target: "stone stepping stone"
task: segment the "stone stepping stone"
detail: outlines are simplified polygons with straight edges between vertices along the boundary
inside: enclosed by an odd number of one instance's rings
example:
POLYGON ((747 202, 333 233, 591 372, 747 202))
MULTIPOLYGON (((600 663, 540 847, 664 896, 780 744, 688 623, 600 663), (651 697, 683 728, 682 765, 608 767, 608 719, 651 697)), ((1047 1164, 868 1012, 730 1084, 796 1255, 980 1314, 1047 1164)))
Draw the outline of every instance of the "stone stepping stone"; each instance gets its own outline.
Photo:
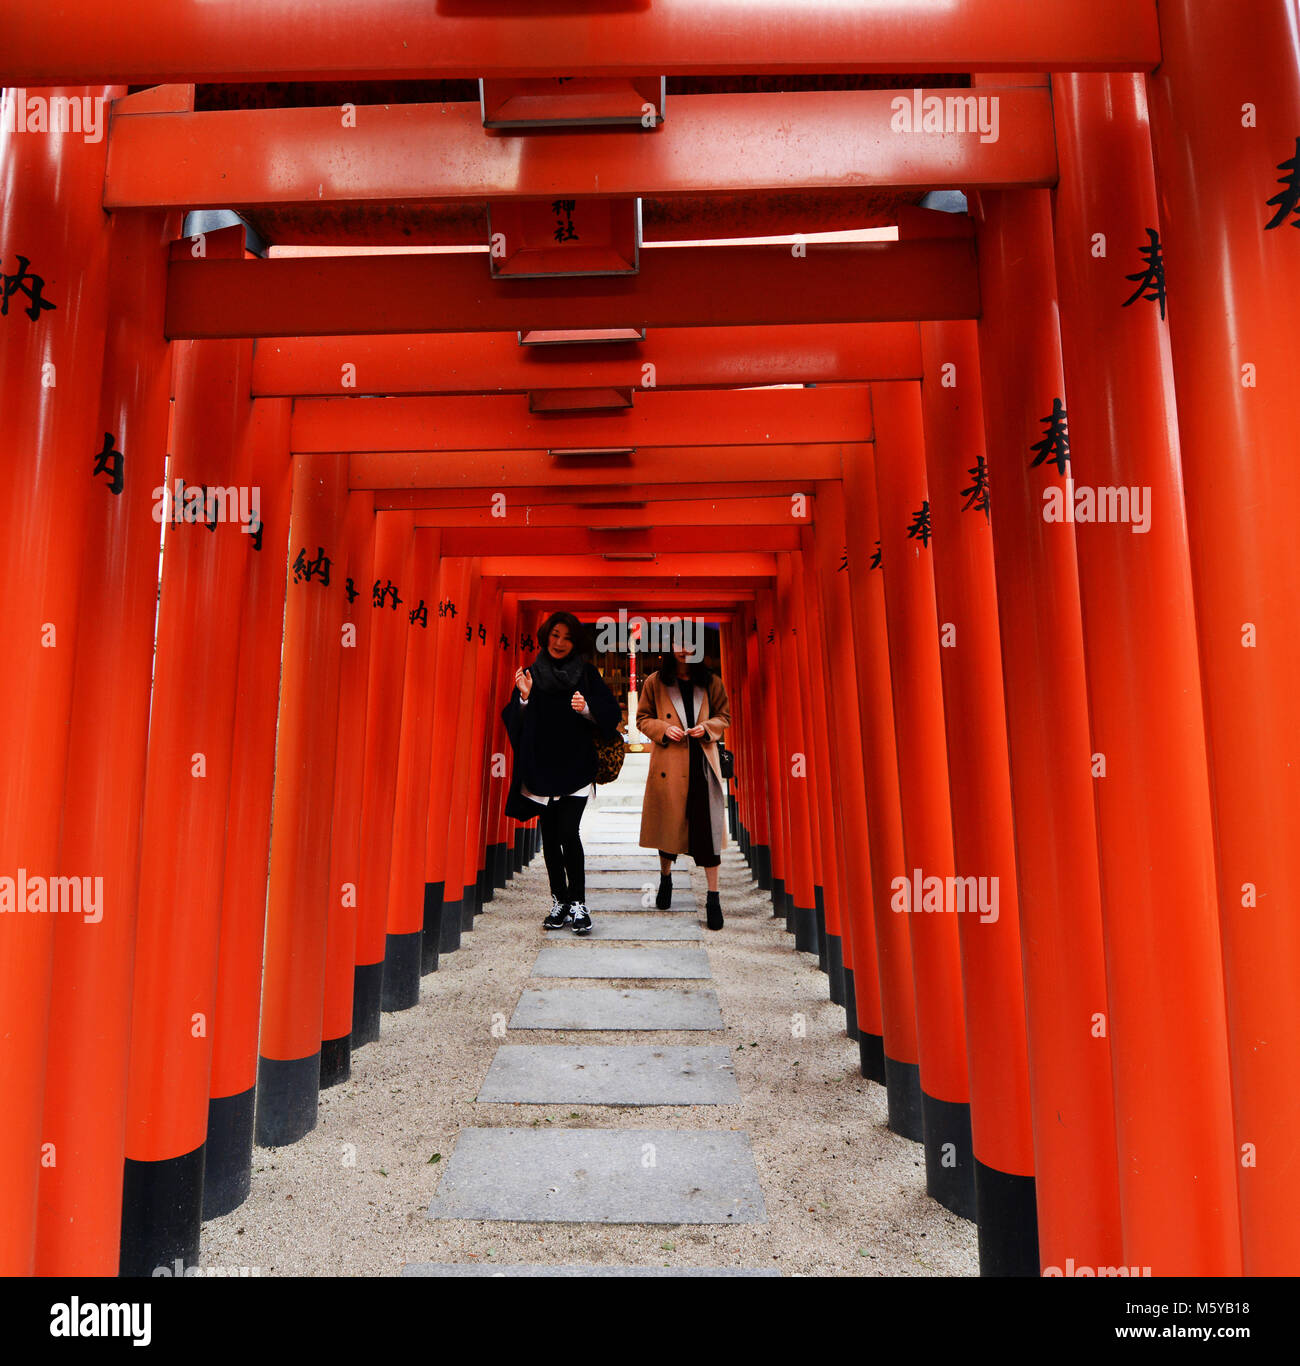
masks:
POLYGON ((427 1213, 434 1219, 501 1220, 515 1222, 577 1222, 635 1224, 733 1224, 766 1222, 766 1212, 747 1133, 730 1130, 679 1132, 657 1130, 537 1129, 529 1128, 467 1128, 459 1134, 427 1213))
POLYGON ((610 1045, 503 1045, 498 1048, 476 1101, 527 1104, 644 1106, 659 1105, 737 1105, 740 1101, 728 1046, 610 1045))
POLYGON ((526 1277, 584 1278, 637 1277, 749 1277, 780 1278, 779 1270, 768 1268, 729 1267, 724 1268, 621 1266, 544 1266, 528 1264, 499 1264, 490 1260, 480 1263, 448 1264, 424 1263, 406 1263, 399 1275, 406 1277, 526 1277))
POLYGON ((574 945, 544 947, 540 950, 532 972, 533 977, 605 979, 686 979, 699 980, 712 978, 707 953, 703 948, 589 948, 574 945))
POLYGON ((684 941, 698 941, 704 939, 704 932, 698 922, 687 916, 667 911, 641 915, 630 913, 596 919, 590 932, 582 938, 589 940, 684 941))
POLYGON ((517 1005, 507 1028, 526 1030, 656 1031, 666 1030, 697 1031, 721 1030, 724 1026, 718 1000, 713 988, 566 988, 525 989, 517 1005))
MULTIPOLYGON (((607 871, 603 867, 598 871, 588 871, 585 878, 587 889, 635 891, 639 894, 647 885, 654 891, 658 888, 658 872, 652 877, 644 875, 644 870, 631 869, 607 871)), ((690 890, 690 873, 674 871, 671 875, 673 889, 690 890)))
MULTIPOLYGON (((655 910, 653 893, 646 893, 638 889, 631 890, 596 889, 588 893, 585 903, 590 913, 606 913, 643 912, 655 910)), ((690 888, 679 889, 674 887, 670 911, 698 913, 698 903, 690 888)))
POLYGON ((584 831, 582 837, 585 850, 589 855, 593 854, 598 857, 613 856, 635 856, 648 857, 657 860, 653 851, 646 850, 633 841, 597 841, 589 839, 584 831))

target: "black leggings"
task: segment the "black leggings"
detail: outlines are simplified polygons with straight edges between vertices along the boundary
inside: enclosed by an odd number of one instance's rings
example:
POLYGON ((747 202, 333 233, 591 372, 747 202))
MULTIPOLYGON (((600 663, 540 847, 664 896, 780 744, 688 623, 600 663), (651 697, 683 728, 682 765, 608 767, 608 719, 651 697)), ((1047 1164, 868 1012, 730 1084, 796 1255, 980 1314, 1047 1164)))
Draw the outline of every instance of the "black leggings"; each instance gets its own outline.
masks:
POLYGON ((561 797, 550 801, 538 820, 542 834, 543 852, 552 895, 560 901, 585 902, 585 869, 584 852, 579 833, 580 822, 588 797, 584 795, 561 797))

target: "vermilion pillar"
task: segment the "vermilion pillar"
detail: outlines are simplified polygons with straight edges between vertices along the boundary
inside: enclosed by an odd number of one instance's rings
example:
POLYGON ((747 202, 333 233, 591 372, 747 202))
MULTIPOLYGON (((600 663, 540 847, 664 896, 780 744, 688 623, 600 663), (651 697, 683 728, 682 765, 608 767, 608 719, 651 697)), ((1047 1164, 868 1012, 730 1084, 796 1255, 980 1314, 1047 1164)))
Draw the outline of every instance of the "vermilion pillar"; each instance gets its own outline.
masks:
POLYGON ((1109 1028, 1102 942, 1092 769, 1073 525, 1043 521, 1043 490, 1064 488, 1061 420, 1065 407, 1057 322, 1049 202, 1045 191, 1007 191, 977 197, 982 314, 979 326, 983 399, 1019 886, 1041 1258, 1044 1269, 1121 1264, 1109 1028))
POLYGON ((494 755, 503 753, 504 731, 498 709, 492 707, 491 702, 507 690, 509 644, 503 651, 500 640, 505 628, 506 613, 505 594, 498 583, 495 608, 495 628, 487 642, 489 674, 484 694, 485 719, 484 746, 484 841, 483 902, 494 900, 495 889, 504 883, 500 871, 502 852, 500 841, 500 825, 503 784, 500 761, 494 763, 494 755))
MULTIPOLYGON (((180 502, 183 517, 191 508, 204 520, 168 523, 165 534, 141 849, 141 871, 131 1035, 121 1259, 122 1275, 150 1275, 156 1266, 197 1260, 201 1212, 219 934, 244 582, 248 569, 249 535, 238 521, 209 520, 205 496, 180 502)), ((173 452, 168 481, 183 480, 186 488, 246 489, 249 482, 248 414, 251 344, 209 340, 178 348, 173 452)), ((232 248, 242 256, 242 230, 236 230, 232 248)))
POLYGON ((247 431, 251 451, 250 482, 258 491, 252 531, 246 533, 248 567, 238 673, 213 1036, 213 1052, 204 1176, 204 1218, 213 1218, 239 1206, 250 1190, 272 802, 276 771, 277 706, 279 701, 292 472, 289 450, 290 401, 283 399, 254 399, 247 431))
POLYGON ((766 746, 764 742, 763 674, 760 664, 760 651, 756 607, 751 603, 745 611, 744 622, 746 692, 750 725, 745 731, 745 766, 749 775, 748 786, 751 804, 751 865, 760 890, 772 891, 772 810, 769 798, 766 746))
POLYGON ((361 880, 360 838, 371 623, 377 614, 372 599, 375 528, 374 497, 370 491, 354 490, 348 494, 340 569, 344 596, 341 625, 338 724, 335 764, 321 1054, 321 1087, 345 1080, 350 1076, 351 1040, 358 888, 361 880))
POLYGON ((904 915, 910 933, 915 991, 928 1193, 964 1218, 975 1216, 969 1087, 956 902, 946 891, 955 875, 939 649, 936 620, 930 504, 926 478, 919 386, 911 382, 872 386, 875 467, 905 861, 902 880, 891 883, 890 912, 904 915))
MULTIPOLYGON (((479 618, 483 587, 477 559, 470 559, 468 588, 455 620, 459 628, 460 660, 459 693, 455 704, 449 763, 443 772, 445 815, 448 826, 446 853, 446 898, 443 917, 458 918, 462 933, 473 929, 473 875, 470 871, 466 813, 476 775, 471 773, 471 740, 473 725, 473 709, 476 704, 474 688, 479 646, 473 630, 479 618)), ((452 684, 454 689, 457 676, 453 673, 452 684)))
POLYGON ((383 1010, 400 1010, 416 1005, 419 999, 424 913, 424 864, 429 791, 428 775, 433 718, 434 659, 438 618, 434 591, 436 586, 440 532, 430 528, 416 528, 404 609, 410 624, 405 662, 396 781, 383 982, 383 1010))
POLYGON ((394 800, 400 733, 405 654, 410 631, 409 613, 414 586, 408 571, 413 545, 413 512, 382 512, 377 514, 371 594, 370 656, 366 703, 366 732, 361 811, 361 863, 357 905, 352 1040, 353 1049, 379 1038, 394 800))
POLYGON ((842 916, 845 946, 845 1005, 850 1037, 858 1037, 861 1075, 885 1084, 881 999, 877 966, 866 799, 848 561, 852 552, 845 523, 843 486, 837 481, 822 481, 817 486, 815 535, 825 628, 823 634, 828 706, 835 719, 832 749, 838 819, 837 842, 841 857, 842 916))
POLYGON ((1155 274, 1148 243, 1158 224, 1143 78, 1131 75, 1071 75, 1052 78, 1062 178, 1054 206, 1063 357, 1070 404, 1072 500, 1085 634, 1111 1027, 1125 1261, 1163 1274, 1229 1275, 1241 1270, 1224 995, 1203 715, 1174 397, 1160 287, 1134 290, 1131 275, 1155 274))
POLYGON ((808 696, 809 678, 803 647, 806 636, 802 597, 792 554, 779 557, 776 595, 778 639, 782 645, 783 659, 780 718, 784 735, 788 736, 783 767, 790 802, 792 863, 785 889, 790 896, 788 928, 793 932, 797 950, 816 953, 816 913, 818 871, 815 853, 815 776, 817 760, 811 732, 811 712, 808 696))
POLYGON ((850 580, 872 887, 872 907, 882 1008, 884 1065, 891 1129, 919 1142, 923 1133, 915 999, 909 932, 905 916, 890 909, 896 879, 906 877, 883 582, 881 574, 880 530, 872 450, 864 445, 846 448, 842 461, 846 522, 854 527, 853 543, 848 546, 848 572, 850 580))
POLYGON ((787 889, 790 820, 784 774, 789 765, 781 762, 782 745, 780 738, 781 717, 776 686, 783 671, 780 665, 781 649, 778 643, 774 589, 764 588, 758 592, 756 603, 757 645, 756 674, 760 681, 759 695, 760 715, 763 728, 761 738, 766 774, 771 830, 771 894, 775 916, 787 920, 790 895, 787 889))
POLYGON ((786 888, 788 913, 786 926, 794 933, 797 950, 816 952, 815 869, 812 845, 811 801, 812 773, 815 761, 805 713, 806 671, 800 664, 800 648, 796 634, 803 616, 789 555, 778 556, 775 625, 782 666, 773 699, 778 719, 778 760, 785 786, 790 817, 790 841, 786 888))
POLYGON ((975 892, 975 906, 958 917, 972 1105, 972 1133, 981 1273, 987 1275, 1036 1275, 1039 1268, 1019 909, 990 510, 988 503, 976 324, 920 323, 923 380, 921 388, 928 490, 934 533, 932 544, 956 873, 967 893, 975 892))
MULTIPOLYGON (((86 517, 103 496, 104 477, 91 474, 102 443, 99 414, 109 263, 108 221, 100 208, 107 140, 89 144, 79 134, 0 132, 0 268, 4 276, 4 315, 0 319, 0 390, 7 456, 0 464, 0 629, 7 654, 0 675, 0 711, 8 726, 0 776, 0 875, 18 882, 20 868, 39 878, 56 875, 74 667, 77 614, 86 517)), ((4 952, 0 956, 0 1092, 6 1099, 6 1121, 0 1130, 0 1274, 30 1274, 34 1263, 38 1176, 52 1154, 41 1146, 54 930, 51 916, 6 908, 4 952)), ((108 100, 124 92, 121 87, 21 91, 27 97, 108 100)), ((102 875, 103 869, 75 868, 77 876, 102 875)), ((8 116, 15 92, 6 92, 3 103, 8 116)))
POLYGON ((267 902, 263 1000, 257 1082, 256 1136, 260 1146, 278 1146, 296 1141, 315 1126, 320 1079, 327 926, 331 900, 329 847, 333 809, 345 582, 340 582, 347 489, 347 457, 343 454, 295 454, 281 689, 276 746, 276 783, 267 902))
MULTIPOLYGON (((462 693, 462 681, 468 647, 463 631, 470 607, 470 562, 464 557, 444 558, 440 565, 439 610, 440 615, 434 700, 434 723, 429 774, 430 788, 426 850, 425 924, 436 914, 439 923, 438 952, 450 952, 460 947, 463 910, 449 874, 449 833, 451 829, 452 784, 462 693)), ((436 968, 438 961, 426 962, 425 967, 436 968)))
MULTIPOLYGON (((821 970, 830 974, 828 928, 840 939, 838 878, 835 857, 833 792, 826 709, 826 689, 823 669, 821 612, 811 560, 811 531, 805 527, 801 536, 805 548, 792 558, 795 586, 800 596, 805 631, 800 641, 801 657, 807 680, 806 710, 815 762, 809 790, 814 839, 815 893, 815 946, 821 970)), ((842 1003, 842 967, 837 981, 829 985, 831 999, 842 1003)))
MULTIPOLYGON (((504 808, 509 789, 510 769, 510 747, 498 707, 493 712, 493 759, 495 779, 495 804, 497 840, 496 886, 503 888, 514 872, 514 842, 517 825, 505 816, 504 808)), ((513 683, 518 627, 518 606, 516 593, 505 593, 503 599, 501 631, 505 639, 505 647, 498 650, 498 670, 491 702, 508 696, 513 683)))
POLYGON ((1162 62, 1150 81, 1162 237, 1167 265, 1168 310, 1209 756, 1236 1133, 1235 1167, 1241 1206, 1244 1270, 1250 1275, 1293 1274, 1300 1261, 1300 1228, 1295 1195, 1295 1078, 1300 1069, 1300 918, 1300 720, 1294 692, 1300 672, 1300 538, 1296 533, 1300 475, 1295 454, 1295 389, 1300 360, 1294 303, 1300 295, 1300 234, 1296 210, 1300 171, 1300 25, 1294 4, 1233 5, 1220 0, 1161 0, 1162 62))
POLYGON ((54 975, 42 1138, 58 1159, 40 1168, 40 1213, 34 1270, 41 1275, 116 1275, 118 1268, 131 985, 138 886, 140 821, 144 784, 158 576, 159 523, 153 515, 156 491, 164 479, 171 371, 170 349, 161 332, 167 242, 180 228, 176 217, 134 212, 112 219, 111 252, 116 266, 110 292, 98 437, 109 436, 120 463, 120 482, 110 470, 97 477, 83 537, 87 572, 82 575, 67 767, 74 778, 65 790, 60 865, 71 874, 94 872, 104 880, 93 926, 63 914, 54 920, 54 975))
POLYGON ((475 913, 480 914, 488 897, 487 846, 488 842, 487 819, 491 761, 489 734, 493 719, 499 721, 499 710, 492 710, 491 701, 495 697, 494 681, 497 659, 496 641, 501 619, 501 589, 496 581, 485 583, 480 619, 474 622, 476 657, 471 737, 471 798, 467 812, 469 822, 470 864, 467 868, 467 878, 473 877, 475 913))

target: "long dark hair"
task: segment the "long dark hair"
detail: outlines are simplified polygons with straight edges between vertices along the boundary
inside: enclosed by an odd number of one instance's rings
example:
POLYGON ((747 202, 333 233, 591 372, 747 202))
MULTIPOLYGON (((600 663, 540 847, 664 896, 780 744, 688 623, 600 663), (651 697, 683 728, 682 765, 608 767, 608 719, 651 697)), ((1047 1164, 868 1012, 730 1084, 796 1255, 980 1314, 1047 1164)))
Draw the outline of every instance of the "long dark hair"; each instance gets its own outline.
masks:
MULTIPOLYGON (((672 651, 668 650, 658 656, 658 671, 661 682, 670 685, 678 679, 678 662, 672 651)), ((707 691, 713 676, 712 671, 701 660, 688 662, 686 666, 688 680, 694 685, 701 686, 707 691)))
POLYGON ((572 613, 561 610, 552 613, 539 628, 537 638, 538 654, 547 652, 550 635, 555 626, 562 624, 568 628, 573 645, 573 653, 588 661, 592 659, 593 652, 591 639, 585 627, 572 613))

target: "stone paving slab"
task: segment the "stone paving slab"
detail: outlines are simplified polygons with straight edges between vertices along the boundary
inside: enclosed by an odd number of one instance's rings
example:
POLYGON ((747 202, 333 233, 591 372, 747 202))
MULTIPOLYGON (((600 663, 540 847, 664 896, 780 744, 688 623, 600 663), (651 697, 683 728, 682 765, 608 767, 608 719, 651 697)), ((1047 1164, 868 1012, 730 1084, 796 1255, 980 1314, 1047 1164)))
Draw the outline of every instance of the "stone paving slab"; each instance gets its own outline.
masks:
MULTIPOLYGON (((658 875, 646 876, 646 870, 632 868, 608 871, 600 867, 594 871, 589 868, 586 874, 586 885, 588 889, 608 889, 641 892, 647 884, 653 892, 658 886, 658 875)), ((689 873, 674 871, 671 875, 673 888, 687 890, 691 886, 689 873)))
POLYGON ((508 1025, 509 1029, 555 1030, 672 1030, 691 1031, 720 1030, 724 1027, 718 999, 713 989, 669 988, 567 988, 525 989, 508 1025))
POLYGON ((591 948, 570 944, 561 946, 546 946, 540 950, 532 972, 533 977, 609 979, 707 979, 712 977, 706 950, 699 948, 591 948))
POLYGON ((476 1100, 482 1103, 639 1106, 662 1105, 727 1105, 741 1102, 728 1046, 612 1045, 502 1045, 498 1048, 476 1100))
POLYGON ((628 913, 594 919, 592 930, 582 938, 586 940, 697 941, 704 939, 704 933, 698 921, 688 916, 669 911, 644 914, 628 913))
MULTIPOLYGON (((588 893, 585 905, 593 915, 599 912, 607 913, 644 912, 656 909, 653 896, 638 889, 625 891, 595 889, 588 893)), ((670 910, 674 912, 698 912, 699 908, 694 893, 688 888, 674 888, 670 910)))
POLYGON ((490 1260, 480 1263, 447 1264, 425 1263, 405 1263, 399 1275, 406 1277, 459 1277, 527 1278, 544 1277, 568 1278, 655 1277, 748 1277, 779 1278, 781 1273, 773 1268, 728 1267, 710 1268, 705 1267, 593 1266, 549 1266, 530 1264, 499 1264, 490 1260))
POLYGON ((657 860, 655 853, 640 846, 633 841, 620 840, 616 841, 591 841, 583 831, 582 837, 585 851, 589 856, 646 856, 657 860))
POLYGON ((690 1131, 579 1129, 545 1130, 529 1128, 468 1128, 459 1134, 428 1211, 430 1218, 538 1222, 725 1224, 766 1222, 766 1213, 748 1135, 734 1130, 690 1131))

